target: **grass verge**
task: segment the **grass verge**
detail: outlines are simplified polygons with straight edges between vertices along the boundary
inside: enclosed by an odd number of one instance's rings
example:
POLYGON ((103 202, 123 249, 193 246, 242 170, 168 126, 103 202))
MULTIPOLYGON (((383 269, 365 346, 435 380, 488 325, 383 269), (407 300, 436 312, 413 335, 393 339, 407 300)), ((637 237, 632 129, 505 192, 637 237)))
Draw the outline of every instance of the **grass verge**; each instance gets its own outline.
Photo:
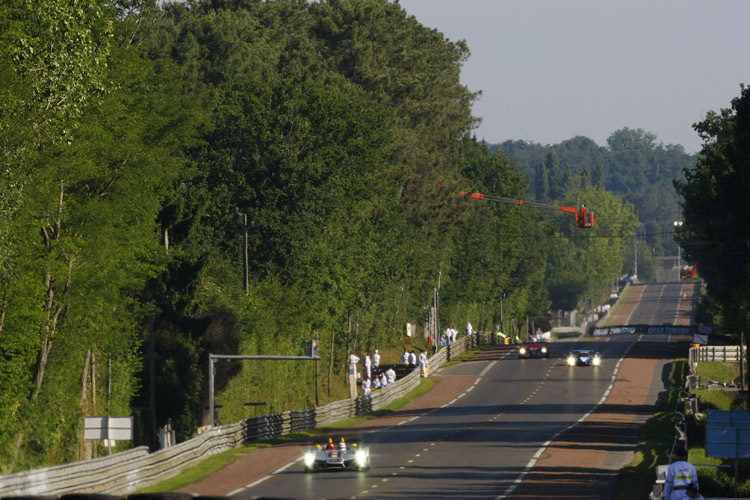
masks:
POLYGON ((652 488, 656 478, 655 472, 658 465, 669 463, 669 457, 674 439, 674 410, 678 402, 687 367, 687 357, 678 357, 681 351, 685 356, 687 349, 687 343, 679 343, 686 345, 676 347, 675 358, 671 365, 669 380, 670 386, 675 388, 661 393, 657 401, 655 414, 644 424, 641 438, 632 461, 620 471, 616 488, 612 500, 628 500, 634 498, 647 498, 652 488))
POLYGON ((625 305, 633 287, 626 287, 614 306, 610 311, 608 315, 603 324, 603 326, 607 327, 611 325, 614 319, 619 312, 625 305))
MULTIPOLYGON (((634 458, 627 466, 621 469, 613 500, 627 500, 633 498, 646 498, 653 487, 657 465, 668 464, 674 439, 674 412, 681 394, 687 370, 687 343, 679 342, 675 349, 675 353, 670 372, 669 385, 676 388, 661 393, 656 406, 656 414, 643 426, 643 433, 634 458)), ((703 497, 731 497, 734 493, 734 460, 706 457, 703 445, 705 441, 705 416, 696 423, 695 434, 690 446, 688 460, 696 466, 703 497)), ((701 410, 710 409, 728 410, 737 408, 737 400, 729 393, 718 390, 698 390, 693 392, 699 397, 701 410)), ((739 480, 738 494, 741 498, 750 495, 750 464, 750 460, 740 460, 738 471, 739 480)), ((723 367, 708 367, 709 373, 718 376, 725 373, 723 367)))

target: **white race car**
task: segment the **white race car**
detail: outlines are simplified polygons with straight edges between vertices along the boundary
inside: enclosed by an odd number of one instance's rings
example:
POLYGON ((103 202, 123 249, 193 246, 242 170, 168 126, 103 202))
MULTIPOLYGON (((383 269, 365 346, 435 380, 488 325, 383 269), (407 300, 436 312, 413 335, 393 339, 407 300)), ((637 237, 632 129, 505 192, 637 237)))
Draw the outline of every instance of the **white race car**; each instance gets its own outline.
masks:
POLYGON ((303 456, 303 461, 305 472, 313 472, 319 470, 352 470, 367 471, 370 466, 370 461, 369 448, 365 446, 360 442, 346 442, 342 439, 340 443, 334 445, 330 438, 327 444, 317 444, 313 447, 305 450, 303 456))

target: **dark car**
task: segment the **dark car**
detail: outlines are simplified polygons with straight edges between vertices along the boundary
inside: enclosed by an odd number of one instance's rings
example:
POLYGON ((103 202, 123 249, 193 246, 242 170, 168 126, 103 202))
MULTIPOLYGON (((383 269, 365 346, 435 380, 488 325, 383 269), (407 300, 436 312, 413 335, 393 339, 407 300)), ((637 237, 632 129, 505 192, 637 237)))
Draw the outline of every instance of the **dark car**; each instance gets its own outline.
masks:
POLYGON ((588 350, 582 349, 580 350, 572 350, 567 355, 566 361, 569 366, 599 366, 601 363, 601 357, 600 353, 594 350, 588 350))
POLYGON ((532 341, 525 345, 519 347, 518 354, 518 358, 530 358, 528 357, 549 358, 549 348, 547 344, 542 342, 536 341, 532 341))

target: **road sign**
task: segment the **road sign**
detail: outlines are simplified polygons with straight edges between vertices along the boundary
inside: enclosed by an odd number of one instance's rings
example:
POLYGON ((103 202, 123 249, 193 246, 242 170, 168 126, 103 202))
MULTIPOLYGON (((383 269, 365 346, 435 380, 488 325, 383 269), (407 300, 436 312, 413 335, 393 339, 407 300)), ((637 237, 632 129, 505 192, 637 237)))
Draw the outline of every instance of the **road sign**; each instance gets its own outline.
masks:
POLYGON ((84 438, 91 440, 102 440, 106 439, 115 441, 122 440, 132 440, 133 434, 133 417, 127 417, 92 416, 94 417, 85 417, 85 425, 84 438))

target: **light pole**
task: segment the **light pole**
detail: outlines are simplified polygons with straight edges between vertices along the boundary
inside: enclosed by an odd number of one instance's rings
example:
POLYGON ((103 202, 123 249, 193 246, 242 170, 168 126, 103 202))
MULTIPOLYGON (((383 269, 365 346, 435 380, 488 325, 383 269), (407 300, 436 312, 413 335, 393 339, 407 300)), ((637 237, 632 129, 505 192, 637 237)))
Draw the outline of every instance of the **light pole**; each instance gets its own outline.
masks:
MULTIPOLYGON (((681 247, 678 241, 678 243, 677 243, 678 249, 678 260, 677 264, 678 270, 678 282, 681 275, 681 273, 680 275, 682 269, 681 258, 681 247)), ((683 224, 683 222, 681 221, 674 221, 675 233, 677 233, 683 224)))
POLYGON ((501 322, 500 326, 500 330, 504 335, 504 330, 503 311, 503 299, 507 296, 504 292, 501 297, 501 303, 500 318, 501 322))

